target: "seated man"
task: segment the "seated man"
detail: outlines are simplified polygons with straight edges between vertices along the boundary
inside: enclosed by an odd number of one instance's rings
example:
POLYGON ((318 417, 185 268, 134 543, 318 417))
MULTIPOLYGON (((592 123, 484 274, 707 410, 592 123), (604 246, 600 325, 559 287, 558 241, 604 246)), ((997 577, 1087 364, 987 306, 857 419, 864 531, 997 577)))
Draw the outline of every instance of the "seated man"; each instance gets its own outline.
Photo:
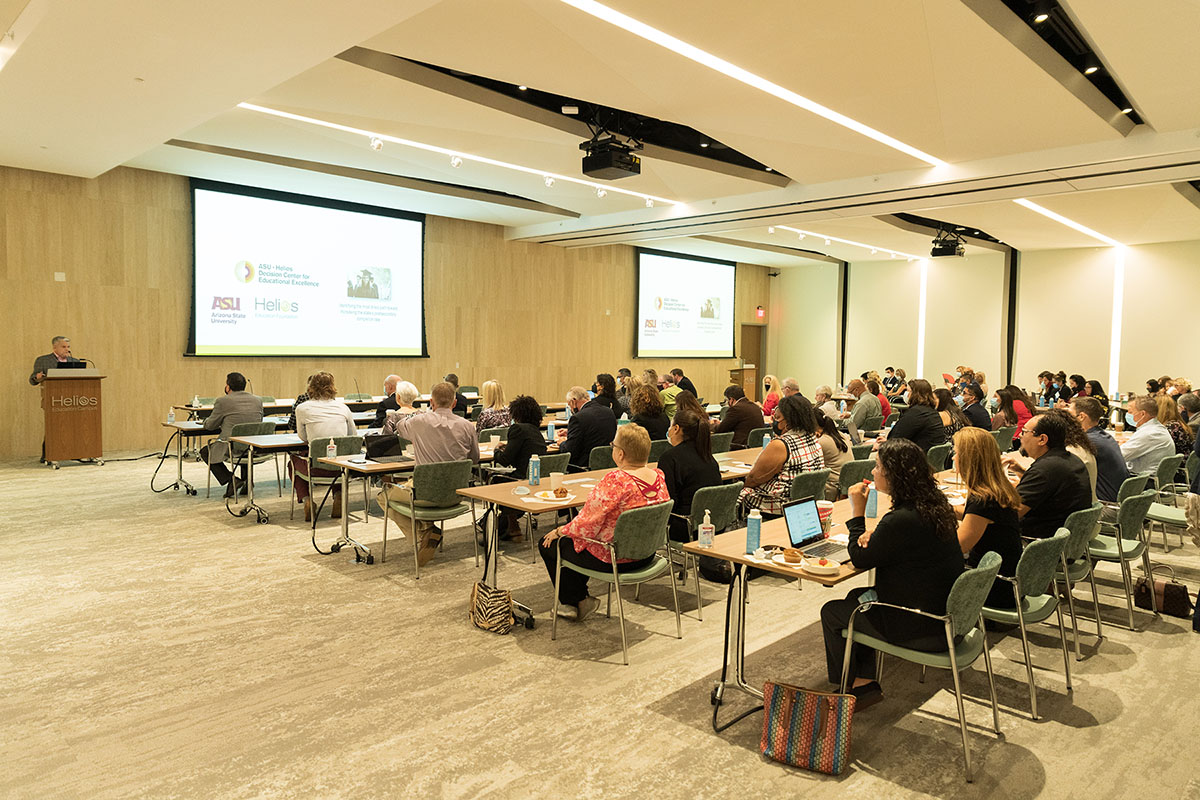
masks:
POLYGON ((664 408, 664 413, 669 417, 673 417, 676 409, 676 396, 683 390, 674 383, 674 376, 669 373, 662 376, 661 381, 660 395, 664 408))
POLYGON ((973 426, 987 430, 991 430, 991 418, 987 411, 982 405, 983 391, 977 382, 971 382, 963 387, 963 412, 973 426))
MULTIPOLYGON (((1022 452, 1034 460, 1024 471, 1017 488, 1022 501, 1017 513, 1021 521, 1021 535, 1028 538, 1051 538, 1071 513, 1091 507, 1092 493, 1089 474, 1082 460, 1066 450, 1067 427, 1062 419, 1054 415, 1037 415, 1027 422, 1021 434, 1022 452)), ((1022 468, 1019 459, 1010 453, 1001 459, 1014 470, 1020 472, 1022 468)))
POLYGON ((1131 476, 1123 455, 1120 446, 1110 434, 1099 427, 1100 420, 1104 419, 1104 411, 1100 402, 1090 396, 1078 395, 1071 399, 1070 409, 1080 423, 1094 447, 1097 471, 1096 494, 1099 501, 1115 504, 1121 484, 1131 476))
POLYGON ((453 373, 449 373, 442 380, 451 385, 455 395, 455 402, 452 409, 452 413, 462 417, 466 417, 469 409, 469 402, 467 398, 459 392, 459 379, 457 375, 453 373))
POLYGON ((797 380, 791 377, 786 377, 781 384, 781 388, 782 396, 785 397, 800 395, 800 389, 797 380))
MULTIPOLYGON (((219 438, 201 448, 200 457, 208 464, 213 475, 221 485, 226 486, 225 497, 233 497, 232 474, 224 462, 229 453, 228 442, 235 424, 251 422, 261 422, 263 418, 263 405, 260 398, 245 391, 247 383, 245 377, 236 371, 227 375, 225 395, 214 400, 212 413, 203 421, 204 430, 220 431, 219 438)), ((243 486, 239 488, 239 493, 244 493, 247 476, 247 466, 244 462, 239 470, 243 486)))
MULTIPOLYGON (((745 396, 743 389, 739 386, 729 385, 724 392, 728 407, 725 418, 715 423, 713 433, 721 433, 733 431, 732 444, 739 447, 746 447, 749 434, 753 429, 766 427, 762 408, 751 399, 745 396)), ((754 446, 760 446, 756 442, 754 446)))
POLYGON ((387 412, 396 410, 400 407, 395 395, 396 388, 401 379, 398 375, 392 374, 385 378, 384 385, 384 391, 385 397, 377 407, 376 414, 370 428, 381 428, 384 424, 387 418, 387 412))
POLYGON ((681 369, 671 369, 670 373, 674 380, 675 385, 682 391, 689 391, 699 400, 699 396, 697 390, 694 384, 690 379, 686 377, 681 369))
POLYGON ((899 395, 898 389, 901 384, 900 378, 896 376, 894 368, 888 365, 885 370, 885 375, 881 382, 885 393, 889 399, 893 399, 899 395))
POLYGON ((877 397, 868 391, 866 383, 860 379, 853 379, 847 387, 847 391, 856 397, 855 405, 850 411, 841 413, 840 418, 850 420, 858 431, 865 431, 864 424, 869 418, 876 417, 883 418, 883 409, 877 397))
POLYGON ((587 391, 583 387, 575 386, 568 391, 566 399, 571 414, 565 430, 558 430, 556 437, 560 446, 559 452, 571 453, 569 463, 572 468, 588 470, 590 454, 593 448, 611 445, 617 430, 616 416, 608 405, 596 400, 589 400, 587 391))
MULTIPOLYGON (((412 443, 416 465, 467 459, 479 463, 480 455, 477 433, 474 424, 454 413, 455 399, 455 387, 447 381, 435 385, 431 391, 431 411, 397 419, 395 423, 395 433, 412 443)), ((413 535, 410 517, 389 508, 388 499, 408 504, 413 499, 409 485, 388 485, 376 496, 378 502, 407 535, 413 535)), ((423 566, 434 557, 441 542, 441 535, 433 522, 418 521, 419 534, 418 563, 423 566)))
POLYGON ((1129 406, 1129 414, 1137 429, 1120 448, 1131 473, 1154 472, 1162 460, 1176 453, 1175 443, 1169 431, 1157 418, 1158 410, 1156 397, 1149 395, 1136 398, 1129 406))
POLYGON ((833 389, 828 385, 818 385, 814 391, 814 399, 813 404, 816 410, 823 413, 832 420, 837 420, 840 416, 840 411, 837 403, 832 399, 833 389))

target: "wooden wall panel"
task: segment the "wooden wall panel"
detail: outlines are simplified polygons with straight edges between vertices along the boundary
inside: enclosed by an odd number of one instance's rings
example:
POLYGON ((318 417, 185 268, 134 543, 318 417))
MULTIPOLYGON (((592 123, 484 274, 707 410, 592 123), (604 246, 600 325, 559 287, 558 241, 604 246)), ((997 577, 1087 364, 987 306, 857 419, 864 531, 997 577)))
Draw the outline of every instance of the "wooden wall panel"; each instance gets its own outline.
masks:
MULTIPOLYGON (((380 392, 383 377, 393 371, 426 390, 446 372, 456 371, 465 384, 500 379, 509 395, 527 391, 544 401, 560 400, 573 384, 589 385, 599 371, 683 368, 706 396, 718 396, 736 359, 632 359, 636 296, 634 248, 625 246, 573 249, 506 241, 501 227, 429 216, 426 227, 426 311, 428 359, 184 358, 191 314, 191 220, 188 181, 182 177, 122 168, 91 180, 0 167, 0 292, 6 300, 7 336, 0 338, 5 403, 0 418, 0 460, 36 459, 42 431, 38 391, 26 383, 35 356, 48 352, 52 335, 71 335, 75 354, 94 360, 104 373, 106 451, 157 450, 166 439, 159 423, 171 403, 222 392, 225 373, 236 369, 249 376, 257 393, 285 397, 301 392, 308 374, 322 368, 334 373, 340 391, 380 392), (66 282, 54 282, 53 272, 66 272, 66 282)), ((738 264, 735 327, 754 322, 753 308, 770 303, 767 268, 738 264)))

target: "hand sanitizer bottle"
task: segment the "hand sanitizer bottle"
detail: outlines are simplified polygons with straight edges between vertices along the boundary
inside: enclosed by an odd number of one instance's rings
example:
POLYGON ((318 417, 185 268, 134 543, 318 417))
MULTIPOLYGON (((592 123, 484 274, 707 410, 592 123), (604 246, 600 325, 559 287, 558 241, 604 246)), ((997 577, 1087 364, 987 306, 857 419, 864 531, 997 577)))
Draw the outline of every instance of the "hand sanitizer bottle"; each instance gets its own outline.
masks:
POLYGON ((711 522, 709 510, 706 508, 703 521, 698 530, 698 543, 700 547, 706 548, 710 548, 714 545, 715 527, 711 522))
POLYGON ((198 394, 195 394, 193 399, 192 402, 192 406, 195 407, 199 407, 200 403, 198 394))
POLYGON ((173 407, 169 407, 166 420, 168 424, 173 424, 175 421, 175 413, 173 407))
POLYGON ((338 455, 336 442, 331 438, 327 444, 326 453, 326 458, 334 458, 338 455))
POLYGON ((747 519, 746 554, 752 554, 760 548, 760 542, 762 518, 760 510, 756 508, 751 511, 747 519))

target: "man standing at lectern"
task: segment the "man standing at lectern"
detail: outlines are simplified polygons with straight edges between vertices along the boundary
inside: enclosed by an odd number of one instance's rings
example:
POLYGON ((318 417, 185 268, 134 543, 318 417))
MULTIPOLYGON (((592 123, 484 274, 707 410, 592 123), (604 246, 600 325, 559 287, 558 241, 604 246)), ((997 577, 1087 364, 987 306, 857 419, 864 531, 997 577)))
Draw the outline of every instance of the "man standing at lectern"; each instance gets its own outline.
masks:
POLYGON ((55 336, 52 340, 52 352, 38 357, 35 361, 34 367, 29 379, 30 384, 36 386, 41 384, 45 377, 47 370, 55 368, 61 363, 77 363, 81 360, 70 355, 70 338, 63 336, 55 336))

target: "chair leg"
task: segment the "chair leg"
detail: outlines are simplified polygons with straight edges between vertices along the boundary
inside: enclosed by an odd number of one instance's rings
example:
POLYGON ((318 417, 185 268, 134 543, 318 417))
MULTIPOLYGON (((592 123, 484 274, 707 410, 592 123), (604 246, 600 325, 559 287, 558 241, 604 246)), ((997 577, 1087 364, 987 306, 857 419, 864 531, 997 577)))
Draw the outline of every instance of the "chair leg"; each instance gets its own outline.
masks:
POLYGON ((606 597, 607 602, 606 607, 606 618, 611 619, 612 595, 614 587, 611 585, 609 585, 606 597))
MULTIPOLYGON (((700 591, 700 587, 698 563, 698 559, 693 559, 693 571, 695 590, 697 605, 697 611, 698 621, 702 621, 702 600, 700 591)), ((689 556, 685 555, 685 565, 689 556)))
MULTIPOLYGON (((846 644, 844 650, 843 665, 839 692, 843 694, 847 693, 849 682, 849 671, 851 660, 853 641, 853 631, 849 628, 845 630, 846 644)), ((739 613, 744 613, 744 610, 739 610, 739 613)))
POLYGON ((949 626, 947 622, 946 631, 948 650, 951 663, 950 667, 958 712, 962 742, 966 776, 967 783, 973 782, 967 727, 965 719, 965 712, 960 683, 960 679, 953 641, 949 626))
POLYGON ((1056 608, 1065 667, 1066 686, 1069 693, 1072 691, 1071 671, 1067 645, 1065 627, 1063 617, 1062 605, 1060 601, 1056 608))
MULTIPOLYGON (((536 563, 537 557, 537 550, 533 535, 532 524, 532 514, 524 514, 525 528, 525 534, 528 541, 531 555, 533 559, 532 563, 536 563)), ((499 517, 496 524, 499 525, 499 517)))
POLYGON ((918 682, 923 684, 925 682, 927 669, 926 665, 921 665, 918 682))
POLYGON ((1036 721, 1038 717, 1037 708, 1036 689, 1026 628, 1019 602, 1017 608, 1019 628, 1026 668, 1031 708, 1031 718, 1036 721))
POLYGON ((557 624, 559 600, 558 590, 561 583, 561 569, 562 563, 561 551, 556 548, 555 580, 552 588, 553 594, 552 619, 551 637, 552 641, 556 639, 557 624))
POLYGON ((280 499, 281 498, 283 485, 282 474, 280 470, 278 455, 273 459, 277 476, 277 486, 280 499))
POLYGON ((1128 629, 1132 631, 1136 630, 1134 623, 1131 580, 1130 572, 1128 566, 1128 562, 1121 560, 1120 565, 1127 601, 1128 621, 1128 629))
POLYGON ((625 666, 629 664, 627 642, 623 612, 623 602, 619 584, 619 578, 615 559, 611 564, 613 575, 613 582, 617 597, 618 614, 619 618, 622 641, 624 661, 625 666))
POLYGON ((384 521, 383 540, 381 554, 381 563, 386 562, 387 539, 389 516, 386 504, 386 496, 385 494, 384 513, 384 521))
POLYGON ((671 584, 677 627, 677 638, 682 640, 682 632, 680 612, 674 573, 669 564, 668 574, 671 584))
POLYGON ((480 566, 478 541, 474 534, 476 530, 477 520, 475 505, 474 499, 471 503, 472 526, 471 531, 471 538, 474 545, 475 565, 477 569, 480 566))
POLYGON ((993 712, 993 721, 994 731, 1000 735, 1000 721, 997 696, 995 687, 994 674, 990 657, 990 648, 986 639, 986 634, 985 623, 981 613, 979 620, 979 624, 982 631, 985 631, 985 638, 983 652, 985 667, 989 683, 990 696, 993 712))
POLYGON ((211 496, 211 478, 212 476, 211 469, 208 469, 206 476, 206 499, 209 499, 211 496))
POLYGON ((415 577, 418 581, 420 577, 419 546, 419 540, 420 538, 418 524, 415 518, 415 505, 410 505, 411 513, 410 512, 411 526, 413 533, 412 537, 415 569, 415 577))
MULTIPOLYGON (((1072 623, 1074 647, 1077 662, 1081 659, 1080 644, 1079 640, 1080 638, 1077 618, 1073 600, 1073 586, 1067 573, 1067 567, 1064 555, 1061 559, 1064 580, 1063 585, 1068 605, 1072 623)), ((1055 581, 1055 586, 1057 589, 1057 581, 1055 581)))
POLYGON ((634 601, 640 601, 640 583, 635 585, 635 592, 634 601))
POLYGON ((1091 563, 1089 555, 1089 576, 1091 591, 1093 598, 1095 617, 1097 628, 1098 647, 1100 641, 1103 640, 1102 625, 1098 599, 1098 591, 1095 577, 1094 564, 1091 563))
POLYGON ((884 658, 882 651, 876 651, 876 659, 875 657, 876 665, 876 682, 881 682, 884 658))
MULTIPOLYGON (((1151 564, 1149 558, 1148 547, 1143 549, 1142 557, 1143 569, 1150 584, 1150 590, 1149 594, 1153 613, 1156 619, 1160 617, 1160 613, 1157 604, 1157 597, 1153 587, 1153 573, 1151 564)), ((1164 537, 1165 535, 1165 525, 1164 527, 1164 537)))

